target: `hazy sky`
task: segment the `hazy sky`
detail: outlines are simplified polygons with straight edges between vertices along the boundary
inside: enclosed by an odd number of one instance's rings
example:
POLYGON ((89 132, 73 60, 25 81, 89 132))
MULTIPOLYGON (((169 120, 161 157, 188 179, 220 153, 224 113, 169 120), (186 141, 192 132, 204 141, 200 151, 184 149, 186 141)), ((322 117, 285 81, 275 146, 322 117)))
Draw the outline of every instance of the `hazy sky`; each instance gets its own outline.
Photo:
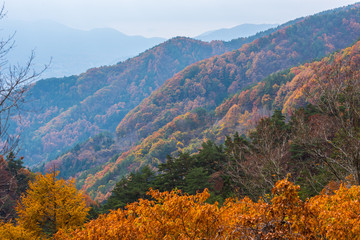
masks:
POLYGON ((283 23, 298 17, 309 15, 322 11, 358 2, 350 0, 6 0, 5 5, 9 19, 28 20, 52 20, 75 28, 87 30, 100 27, 112 27, 126 34, 135 35, 168 37, 179 36, 194 36, 210 30, 238 25, 244 23, 283 23))

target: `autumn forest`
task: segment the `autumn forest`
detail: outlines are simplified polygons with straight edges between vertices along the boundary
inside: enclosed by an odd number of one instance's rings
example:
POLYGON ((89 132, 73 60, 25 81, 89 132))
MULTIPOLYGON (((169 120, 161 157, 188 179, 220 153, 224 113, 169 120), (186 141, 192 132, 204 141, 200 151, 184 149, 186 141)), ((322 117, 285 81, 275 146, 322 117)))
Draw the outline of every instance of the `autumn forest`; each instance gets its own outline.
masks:
MULTIPOLYGON (((172 38, 132 58, 112 65, 93 68, 79 75, 38 80, 43 70, 32 71, 33 54, 25 66, 10 66, 11 71, 0 75, 0 239, 57 239, 293 239, 360 239, 360 4, 354 4, 294 20, 251 36, 231 40, 206 42, 185 37, 172 38)), ((6 57, 12 47, 12 37, 0 43, 0 64, 7 68, 6 57)))

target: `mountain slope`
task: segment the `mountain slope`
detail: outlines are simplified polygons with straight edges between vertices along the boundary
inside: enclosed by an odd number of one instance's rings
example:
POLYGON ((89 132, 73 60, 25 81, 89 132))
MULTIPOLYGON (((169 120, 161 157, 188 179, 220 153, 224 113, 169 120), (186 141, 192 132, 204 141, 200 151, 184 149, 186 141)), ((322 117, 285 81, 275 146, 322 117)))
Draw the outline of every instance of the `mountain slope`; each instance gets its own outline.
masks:
MULTIPOLYGON (((314 103, 318 101, 320 94, 332 94, 344 86, 352 86, 349 92, 354 91, 359 88, 360 60, 360 40, 352 46, 335 53, 318 61, 291 68, 284 71, 273 74, 269 76, 254 86, 237 94, 225 101, 215 110, 218 121, 206 130, 206 134, 213 136, 214 140, 222 141, 224 136, 236 132, 244 132, 250 128, 259 118, 269 114, 276 109, 280 109, 285 115, 290 116, 294 113, 296 108, 305 106, 308 102, 314 103), (352 79, 352 83, 348 82, 352 79)), ((205 132, 197 136, 199 137, 204 136, 205 132)))
MULTIPOLYGON (((170 78, 177 72, 189 65, 200 60, 238 48, 244 44, 265 34, 265 32, 248 38, 242 38, 235 41, 227 42, 216 41, 211 43, 180 37, 169 40, 135 57, 115 65, 91 69, 81 75, 55 79, 47 79, 36 82, 30 89, 24 108, 30 110, 22 116, 19 126, 13 126, 13 132, 22 130, 22 150, 20 154, 24 155, 26 164, 33 165, 53 158, 70 148, 74 144, 102 131, 114 131, 117 125, 125 115, 153 91, 163 84, 166 79, 170 78), (21 129, 21 124, 26 127, 21 129)), ((272 29, 267 32, 276 31, 272 29)))
POLYGON ((120 176, 130 170, 145 164, 156 165, 160 162, 165 160, 166 155, 178 150, 191 148, 191 139, 203 132, 218 119, 210 112, 221 104, 223 100, 250 84, 258 82, 270 74, 279 70, 288 68, 294 65, 320 57, 349 45, 357 39, 360 33, 360 10, 357 5, 350 8, 319 14, 303 20, 244 46, 238 50, 208 59, 192 65, 177 74, 134 109, 123 119, 117 128, 118 146, 136 144, 133 148, 121 155, 116 162, 112 162, 106 165, 102 171, 83 180, 85 189, 97 192, 97 198, 102 200, 104 196, 97 190, 100 185, 105 192, 112 187, 107 181, 115 180, 120 176), (205 112, 201 108, 205 108, 205 112))
POLYGON ((241 49, 219 56, 208 59, 192 65, 188 67, 168 81, 138 106, 126 115, 117 128, 118 141, 120 145, 130 139, 136 142, 146 137, 179 115, 198 107, 213 108, 218 105, 229 95, 234 94, 246 86, 257 82, 273 72, 293 66, 325 55, 348 46, 358 38, 360 31, 358 25, 360 21, 359 7, 341 12, 313 16, 291 26, 283 28, 272 34, 245 45, 241 49))
POLYGON ((31 159, 26 159, 26 164, 33 164, 47 159, 46 154, 50 153, 54 156, 63 150, 62 146, 70 146, 78 141, 86 138, 101 131, 101 129, 111 129, 111 125, 120 121, 122 117, 168 78, 189 64, 224 51, 222 46, 209 44, 185 38, 178 38, 170 40, 147 51, 139 56, 113 66, 94 68, 78 76, 74 76, 61 79, 49 79, 38 81, 31 88, 27 100, 28 104, 23 107, 31 110, 21 119, 28 126, 22 134, 24 142, 23 153, 27 158, 31 155, 31 159))

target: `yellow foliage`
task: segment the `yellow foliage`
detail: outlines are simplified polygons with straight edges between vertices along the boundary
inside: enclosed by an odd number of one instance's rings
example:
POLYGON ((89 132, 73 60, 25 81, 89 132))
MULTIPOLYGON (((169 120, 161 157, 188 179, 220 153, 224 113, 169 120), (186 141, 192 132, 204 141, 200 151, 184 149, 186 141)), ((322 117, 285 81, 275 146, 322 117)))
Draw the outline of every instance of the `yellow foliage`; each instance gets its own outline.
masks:
POLYGON ((35 181, 29 183, 29 188, 24 196, 23 195, 17 207, 17 212, 19 216, 18 223, 25 229, 31 232, 36 236, 41 237, 48 237, 55 233, 60 229, 64 229, 65 230, 82 225, 86 219, 87 213, 90 210, 86 206, 85 198, 82 192, 78 192, 76 188, 73 180, 66 181, 63 179, 57 180, 56 177, 59 173, 54 172, 43 175, 41 174, 37 174, 35 181))
POLYGON ((39 239, 39 238, 33 235, 33 233, 27 230, 21 226, 20 225, 14 226, 13 224, 9 223, 0 223, 0 239, 5 240, 34 240, 39 239))

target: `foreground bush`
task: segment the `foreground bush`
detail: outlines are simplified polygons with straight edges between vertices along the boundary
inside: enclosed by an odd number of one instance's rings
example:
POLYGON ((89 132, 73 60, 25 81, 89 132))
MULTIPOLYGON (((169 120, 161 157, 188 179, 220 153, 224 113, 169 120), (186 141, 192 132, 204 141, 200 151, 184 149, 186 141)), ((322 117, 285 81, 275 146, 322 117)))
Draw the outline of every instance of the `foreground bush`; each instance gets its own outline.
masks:
POLYGON ((209 195, 208 191, 192 195, 183 194, 177 190, 169 192, 161 192, 151 189, 148 193, 154 200, 145 200, 141 199, 137 202, 127 205, 126 209, 113 211, 87 223, 82 229, 78 229, 72 232, 65 232, 61 231, 56 234, 56 239, 197 239, 307 239, 360 239, 360 186, 354 186, 350 188, 343 186, 332 195, 321 194, 304 202, 298 196, 299 187, 286 179, 278 182, 272 191, 272 198, 255 202, 247 198, 241 200, 229 199, 220 207, 217 203, 209 204, 205 202, 209 195))

